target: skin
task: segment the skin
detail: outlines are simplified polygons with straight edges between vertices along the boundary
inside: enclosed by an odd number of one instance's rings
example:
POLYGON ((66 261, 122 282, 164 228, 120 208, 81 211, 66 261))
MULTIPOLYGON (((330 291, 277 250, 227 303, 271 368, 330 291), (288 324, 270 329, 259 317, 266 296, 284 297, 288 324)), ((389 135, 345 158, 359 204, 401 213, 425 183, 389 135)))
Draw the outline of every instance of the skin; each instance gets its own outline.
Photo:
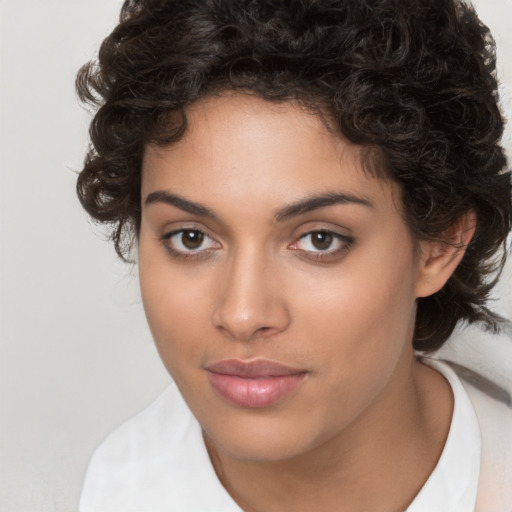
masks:
MULTIPOLYGON (((327 129, 317 117, 292 103, 274 104, 249 95, 229 93, 200 100, 187 108, 188 129, 181 141, 167 148, 148 147, 144 157, 142 187, 142 219, 139 241, 139 267, 142 295, 148 321, 162 360, 203 429, 205 441, 220 481, 245 511, 402 511, 412 500, 435 467, 448 433, 454 400, 445 378, 415 360, 411 343, 414 328, 417 297, 429 295, 442 287, 462 256, 462 249, 413 240, 400 212, 400 190, 395 183, 369 176, 360 165, 360 149, 327 129), (306 371, 306 377, 294 392, 271 406, 254 409, 231 405, 212 388, 205 368, 213 362, 225 359, 253 360, 263 358, 306 371), (343 194, 361 200, 318 206, 304 212, 291 211, 290 205, 327 194, 343 194), (205 233, 196 250, 183 245, 183 230, 205 233), (312 242, 319 231, 332 233, 332 240, 320 248, 312 242)), ((452 229, 451 237, 462 244, 470 240, 472 217, 468 217, 452 229)))

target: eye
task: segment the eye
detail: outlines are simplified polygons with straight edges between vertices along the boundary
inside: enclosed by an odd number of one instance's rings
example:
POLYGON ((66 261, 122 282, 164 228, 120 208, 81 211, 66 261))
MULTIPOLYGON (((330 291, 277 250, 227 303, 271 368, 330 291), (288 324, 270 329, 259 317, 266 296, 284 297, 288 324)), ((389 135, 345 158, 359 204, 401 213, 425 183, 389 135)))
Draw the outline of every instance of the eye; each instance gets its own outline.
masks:
POLYGON ((315 230, 304 234, 295 242, 289 246, 290 249, 295 250, 318 259, 332 256, 339 255, 349 249, 353 241, 352 238, 327 230, 315 230))
POLYGON ((208 252, 208 251, 220 248, 220 244, 203 232, 196 229, 179 229, 166 234, 162 237, 162 241, 171 255, 180 256, 189 256, 208 252))

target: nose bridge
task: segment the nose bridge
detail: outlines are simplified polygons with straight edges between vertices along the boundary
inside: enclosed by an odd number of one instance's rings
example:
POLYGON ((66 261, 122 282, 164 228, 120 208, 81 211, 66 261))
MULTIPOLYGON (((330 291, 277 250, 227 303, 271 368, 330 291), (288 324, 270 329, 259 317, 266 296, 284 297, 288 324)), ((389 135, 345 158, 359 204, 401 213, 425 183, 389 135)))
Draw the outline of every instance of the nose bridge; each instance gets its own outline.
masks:
POLYGON ((260 249, 254 246, 247 246, 236 251, 228 258, 220 289, 219 297, 213 316, 214 324, 238 340, 248 340, 258 334, 270 334, 285 329, 289 321, 289 317, 284 298, 280 292, 277 281, 278 277, 275 262, 260 249))

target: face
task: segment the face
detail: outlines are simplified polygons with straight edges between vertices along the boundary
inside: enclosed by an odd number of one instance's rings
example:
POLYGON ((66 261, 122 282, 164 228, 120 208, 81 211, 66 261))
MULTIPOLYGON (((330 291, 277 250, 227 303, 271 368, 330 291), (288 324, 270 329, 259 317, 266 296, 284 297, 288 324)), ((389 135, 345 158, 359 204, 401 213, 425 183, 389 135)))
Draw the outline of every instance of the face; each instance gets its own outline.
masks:
POLYGON ((142 218, 139 242, 139 269, 144 308, 161 358, 211 442, 223 452, 240 460, 277 460, 295 457, 346 434, 354 425, 366 425, 379 404, 399 400, 400 389, 409 383, 412 361, 411 339, 414 328, 417 268, 415 245, 400 213, 400 192, 395 184, 366 175, 360 164, 360 149, 327 130, 318 117, 292 103, 274 104, 257 98, 233 94, 201 100, 187 109, 188 129, 181 141, 167 148, 148 147, 144 157, 142 188, 142 218))

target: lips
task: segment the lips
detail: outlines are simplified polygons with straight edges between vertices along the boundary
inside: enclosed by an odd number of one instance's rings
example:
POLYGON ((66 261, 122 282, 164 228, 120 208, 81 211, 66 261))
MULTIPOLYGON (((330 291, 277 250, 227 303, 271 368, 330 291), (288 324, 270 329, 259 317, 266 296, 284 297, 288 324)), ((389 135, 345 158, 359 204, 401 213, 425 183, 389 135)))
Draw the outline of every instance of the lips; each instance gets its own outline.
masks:
POLYGON ((231 404, 239 407, 254 408, 260 408, 272 405, 280 401, 295 391, 305 379, 308 372, 268 360, 260 359, 247 362, 236 360, 224 360, 210 364, 206 368, 210 382, 216 394, 231 404))

